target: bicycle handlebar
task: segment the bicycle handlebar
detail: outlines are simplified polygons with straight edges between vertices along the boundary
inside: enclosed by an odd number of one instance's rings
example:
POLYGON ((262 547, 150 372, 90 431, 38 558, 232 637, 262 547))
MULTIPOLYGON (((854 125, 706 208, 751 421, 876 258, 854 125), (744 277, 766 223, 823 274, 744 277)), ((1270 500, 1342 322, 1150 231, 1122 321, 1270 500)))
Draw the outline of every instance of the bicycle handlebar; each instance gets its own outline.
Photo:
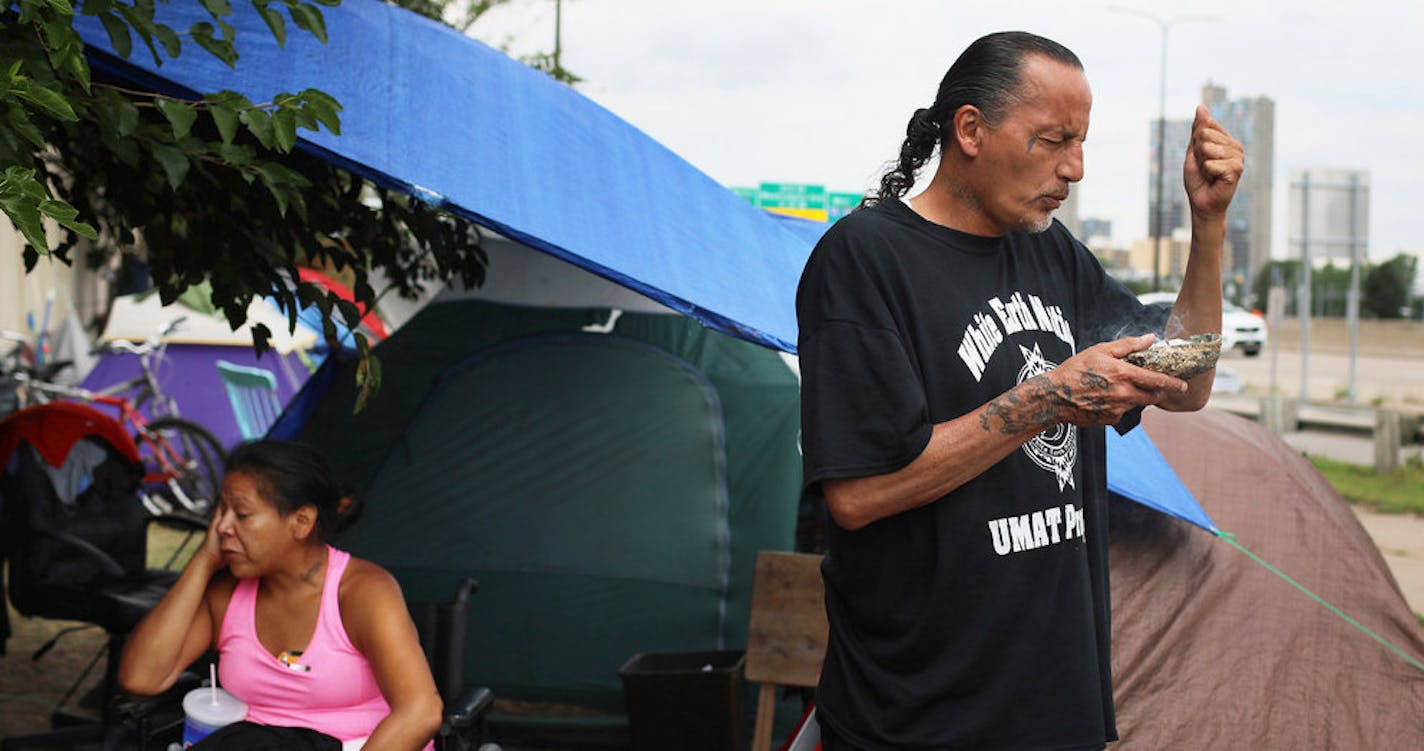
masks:
POLYGON ((187 320, 187 315, 176 317, 164 325, 156 334, 152 335, 140 344, 124 339, 115 339, 104 343, 103 348, 133 354, 141 357, 147 355, 164 346, 164 338, 178 329, 183 322, 187 320))
POLYGON ((128 340, 120 339, 115 339, 107 342, 102 346, 106 349, 133 354, 140 356, 148 354, 156 349, 160 343, 158 339, 150 339, 141 343, 134 343, 128 340))

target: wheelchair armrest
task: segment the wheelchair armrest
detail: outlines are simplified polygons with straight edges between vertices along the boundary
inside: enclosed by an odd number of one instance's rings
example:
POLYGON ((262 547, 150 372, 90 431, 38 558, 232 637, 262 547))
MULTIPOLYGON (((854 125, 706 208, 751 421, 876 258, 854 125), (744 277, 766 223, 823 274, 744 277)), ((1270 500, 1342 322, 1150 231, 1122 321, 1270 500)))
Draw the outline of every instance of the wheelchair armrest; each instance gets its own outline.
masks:
POLYGON ((492 691, 485 687, 466 687, 445 709, 441 729, 441 735, 456 734, 480 723, 495 699, 492 691))
POLYGON ((190 691, 202 685, 203 677, 189 669, 180 674, 173 686, 156 695, 143 695, 120 692, 113 697, 111 707, 115 717, 126 724, 138 725, 156 722, 172 722, 175 716, 182 719, 182 699, 190 691))
POLYGON ((86 540, 66 531, 56 530, 34 529, 34 533, 40 536, 50 538, 65 544, 85 554, 93 560, 105 574, 118 578, 123 578, 126 574, 123 568, 106 552, 86 540))

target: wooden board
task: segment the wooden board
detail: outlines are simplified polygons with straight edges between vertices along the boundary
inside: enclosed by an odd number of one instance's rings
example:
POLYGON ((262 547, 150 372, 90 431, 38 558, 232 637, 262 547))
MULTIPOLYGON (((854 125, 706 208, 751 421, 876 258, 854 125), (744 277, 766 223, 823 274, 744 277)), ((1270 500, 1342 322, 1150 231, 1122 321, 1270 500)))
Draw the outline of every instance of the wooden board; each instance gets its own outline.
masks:
POLYGON ((828 631, 824 603, 824 589, 820 571, 821 555, 762 551, 757 555, 749 624, 745 671, 748 681, 807 687, 816 685, 826 648, 828 631))

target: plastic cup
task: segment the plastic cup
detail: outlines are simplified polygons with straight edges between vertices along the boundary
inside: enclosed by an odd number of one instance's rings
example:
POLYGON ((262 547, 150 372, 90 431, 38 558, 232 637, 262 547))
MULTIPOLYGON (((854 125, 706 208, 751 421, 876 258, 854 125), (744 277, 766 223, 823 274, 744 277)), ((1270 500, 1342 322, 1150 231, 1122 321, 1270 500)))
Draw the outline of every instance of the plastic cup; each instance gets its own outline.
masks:
POLYGON ((182 738, 182 748, 187 749, 221 727, 244 719, 247 712, 247 705, 221 688, 205 687, 190 690, 183 699, 183 705, 185 720, 182 738))

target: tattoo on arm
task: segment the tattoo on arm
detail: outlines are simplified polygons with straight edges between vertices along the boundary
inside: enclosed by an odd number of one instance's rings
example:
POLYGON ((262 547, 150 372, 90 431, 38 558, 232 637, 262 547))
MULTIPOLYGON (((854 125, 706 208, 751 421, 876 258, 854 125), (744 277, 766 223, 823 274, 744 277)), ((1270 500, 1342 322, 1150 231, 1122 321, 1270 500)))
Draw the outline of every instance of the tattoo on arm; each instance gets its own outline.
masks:
POLYGON ((1026 431, 1041 431, 1063 421, 1057 412, 1056 405, 1067 402, 1071 404, 1072 390, 1067 386, 1058 387, 1045 375, 1039 375, 1021 384, 1022 388, 1013 389, 990 402, 980 418, 981 426, 986 433, 992 430, 991 417, 999 422, 999 431, 1004 434, 1014 434, 1026 431))
POLYGON ((1029 431, 1041 431, 1065 421, 1065 413, 1081 412, 1096 418, 1107 410, 1106 392, 1111 384, 1106 377, 1088 369, 1079 379, 1080 388, 1077 392, 1069 385, 1057 385, 1045 375, 1039 375, 991 401, 980 416, 981 428, 986 432, 992 431, 996 422, 1001 433, 1008 435, 1029 431))
POLYGON ((1105 390, 1109 387, 1109 382, 1107 378, 1090 369, 1084 372, 1080 379, 1080 383, 1086 388, 1090 390, 1099 391, 1105 390))

